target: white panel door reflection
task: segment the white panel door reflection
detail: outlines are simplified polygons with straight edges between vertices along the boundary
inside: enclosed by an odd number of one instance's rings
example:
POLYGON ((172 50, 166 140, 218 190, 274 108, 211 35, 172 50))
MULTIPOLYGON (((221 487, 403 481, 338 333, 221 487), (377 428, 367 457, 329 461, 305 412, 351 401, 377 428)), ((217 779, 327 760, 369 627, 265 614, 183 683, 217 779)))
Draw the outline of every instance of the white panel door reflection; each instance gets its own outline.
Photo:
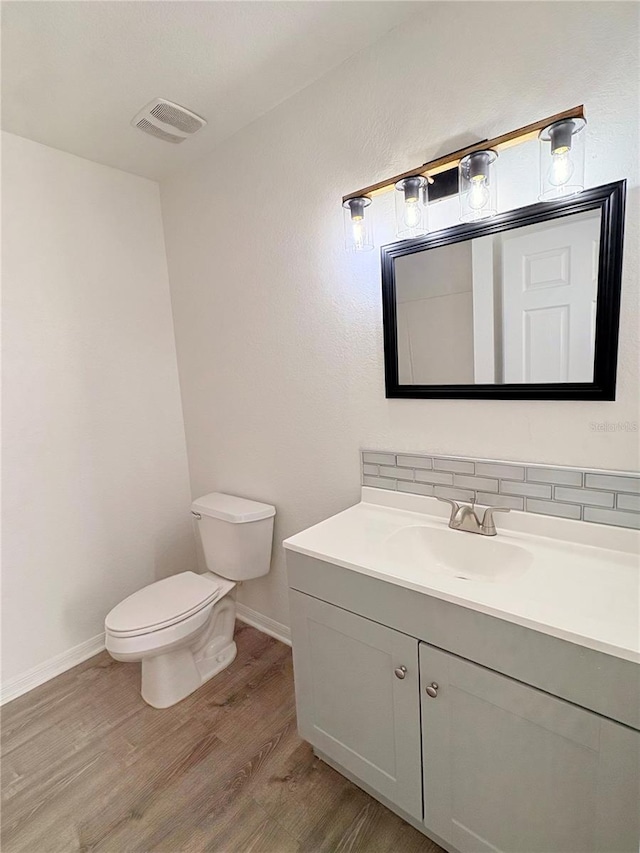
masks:
POLYGON ((395 292, 397 333, 398 379, 400 384, 440 385, 590 383, 594 381, 595 325, 597 302, 601 210, 591 210, 410 253, 395 259, 395 292))
POLYGON ((523 383, 592 382, 593 378, 600 213, 590 212, 502 234, 503 324, 503 347, 504 383, 523 383))

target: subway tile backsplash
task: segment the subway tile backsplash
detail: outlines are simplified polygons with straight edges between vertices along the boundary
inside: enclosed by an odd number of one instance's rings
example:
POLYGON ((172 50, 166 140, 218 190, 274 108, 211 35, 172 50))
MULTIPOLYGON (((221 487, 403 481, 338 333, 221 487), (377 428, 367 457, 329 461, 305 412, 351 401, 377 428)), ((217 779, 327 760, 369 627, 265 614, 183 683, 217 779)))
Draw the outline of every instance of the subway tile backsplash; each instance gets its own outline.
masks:
POLYGON ((397 454, 397 465, 421 469, 431 469, 433 466, 431 457, 422 457, 420 456, 397 454))
POLYGON ((633 511, 633 512, 640 513, 640 495, 633 495, 618 493, 616 505, 618 509, 633 511))
POLYGON ((431 455, 370 451, 363 451, 361 455, 362 485, 415 494, 448 498, 468 502, 472 500, 481 505, 504 506, 517 510, 636 529, 640 529, 640 473, 601 471, 489 460, 431 455))

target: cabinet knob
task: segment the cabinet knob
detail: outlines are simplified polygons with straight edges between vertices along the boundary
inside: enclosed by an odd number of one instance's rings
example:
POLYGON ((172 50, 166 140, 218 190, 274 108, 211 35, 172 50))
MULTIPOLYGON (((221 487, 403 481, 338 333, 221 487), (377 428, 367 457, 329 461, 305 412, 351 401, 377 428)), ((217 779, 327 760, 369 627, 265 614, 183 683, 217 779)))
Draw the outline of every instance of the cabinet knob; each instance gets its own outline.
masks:
POLYGON ((436 698, 438 693, 439 686, 436 682, 432 682, 429 686, 426 687, 426 692, 430 698, 436 698))
POLYGON ((401 667, 397 667, 394 671, 395 674, 398 679, 404 679, 406 675, 408 669, 404 666, 399 666, 401 667))

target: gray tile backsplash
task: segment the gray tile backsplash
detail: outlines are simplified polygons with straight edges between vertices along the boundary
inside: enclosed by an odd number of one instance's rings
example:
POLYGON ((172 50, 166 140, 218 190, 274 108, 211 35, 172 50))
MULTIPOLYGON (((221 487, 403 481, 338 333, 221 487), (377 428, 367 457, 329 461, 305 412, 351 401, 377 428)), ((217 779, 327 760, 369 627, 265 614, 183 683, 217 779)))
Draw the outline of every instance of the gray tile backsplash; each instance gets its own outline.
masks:
POLYGON ((433 467, 438 470, 454 472, 466 474, 473 474, 475 470, 473 462, 464 460, 441 458, 436 457, 433 461, 433 467))
POLYGON ((633 495, 623 494, 619 493, 617 497, 616 505, 618 509, 627 510, 640 513, 640 495, 633 495))
POLYGON ((591 507, 584 507, 584 520, 586 521, 619 526, 640 529, 640 514, 631 512, 627 512, 591 507))
POLYGON ((607 489, 618 492, 640 493, 640 477, 632 477, 604 474, 587 473, 585 479, 585 485, 589 487, 607 489))
POLYGON ((384 489, 393 490, 397 490, 397 482, 392 479, 388 479, 380 477, 368 476, 366 475, 362 477, 363 485, 384 489))
POLYGON ((397 485, 397 490, 399 491, 428 496, 433 496, 434 492, 434 487, 433 485, 414 482, 399 481, 397 485))
POLYGON ((379 466, 377 465, 366 463, 362 463, 362 471, 363 475, 368 475, 379 476, 379 466))
POLYGON ((478 492, 476 494, 476 502, 483 506, 488 506, 505 507, 521 511, 524 510, 524 497, 517 497, 501 494, 497 494, 478 492))
POLYGON ((567 504, 559 502, 548 501, 531 498, 527 498, 525 502, 525 509, 530 512, 540 514, 566 518, 577 520, 581 519, 582 508, 577 505, 567 504))
POLYGON ((394 478, 402 480, 414 480, 414 473, 413 469, 393 466, 380 466, 379 471, 380 476, 394 478))
POLYGON ((574 470, 546 468, 527 468, 526 477, 527 481, 549 483, 560 485, 575 486, 577 487, 583 485, 583 472, 574 470))
POLYGON ((431 457, 424 457, 418 456, 397 454, 397 466, 405 466, 422 469, 431 469, 433 465, 431 457))
POLYGON ((482 477, 478 477, 471 475, 466 475, 454 474, 454 485, 469 488, 476 490, 482 490, 490 492, 498 492, 499 483, 497 479, 493 479, 482 477))
POLYGON ((475 465, 475 471, 476 475, 501 478, 505 479, 521 481, 525 479, 525 467, 501 464, 478 462, 475 465))
POLYGON ((396 465, 396 454, 372 452, 362 452, 362 459, 364 463, 368 463, 388 465, 396 465))
POLYGON ((520 495, 535 498, 552 498, 552 487, 547 485, 532 483, 502 482, 500 491, 505 494, 509 494, 520 495))
POLYGON ((453 474, 446 472, 415 470, 415 477, 416 481, 434 484, 447 485, 453 485, 453 474))
POLYGON ((554 489, 554 500, 585 505, 590 505, 608 507, 613 507, 614 503, 614 493, 610 492, 604 492, 582 488, 576 488, 555 486, 554 489))
POLYGON ((415 494, 442 497, 468 502, 475 500, 479 505, 504 506, 517 510, 617 526, 640 529, 640 473, 600 471, 467 458, 371 451, 362 451, 361 458, 363 485, 415 494))
POLYGON ((434 496, 444 498, 466 502, 470 502, 473 497, 473 492, 469 490, 457 488, 453 488, 444 486, 434 486, 434 496))

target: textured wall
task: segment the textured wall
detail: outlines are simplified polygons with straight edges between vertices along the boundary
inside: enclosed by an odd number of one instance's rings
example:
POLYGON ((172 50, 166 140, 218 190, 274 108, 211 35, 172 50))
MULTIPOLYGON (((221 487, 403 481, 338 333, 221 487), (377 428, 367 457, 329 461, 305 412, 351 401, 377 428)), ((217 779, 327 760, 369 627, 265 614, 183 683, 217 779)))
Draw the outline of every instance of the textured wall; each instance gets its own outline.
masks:
MULTIPOLYGON (((417 3, 418 16, 251 125, 191 169, 162 185, 162 203, 193 493, 221 489, 274 503, 277 507, 276 541, 358 500, 358 447, 443 453, 615 469, 638 468, 637 433, 595 431, 592 422, 638 420, 638 22, 636 3, 522 3, 417 3), (471 141, 494 135, 583 102, 588 114, 587 182, 592 186, 627 176, 629 185, 618 395, 616 403, 491 401, 387 400, 384 395, 380 278, 377 252, 353 257, 343 251, 341 195, 471 141)), ((502 209, 535 199, 537 184, 536 144, 504 152, 499 201, 502 209)), ((287 615, 284 556, 278 543, 271 576, 246 585, 239 595, 246 604, 286 623, 287 615)), ((384 196, 378 209, 390 210, 390 196, 384 196)), ((378 231, 379 241, 389 233, 388 221, 378 231)))
POLYGON ((196 566, 189 506, 189 485, 157 184, 6 133, 2 137, 3 193, 3 573, 2 578, 3 684, 101 634, 106 613, 122 598, 159 577, 196 566))

